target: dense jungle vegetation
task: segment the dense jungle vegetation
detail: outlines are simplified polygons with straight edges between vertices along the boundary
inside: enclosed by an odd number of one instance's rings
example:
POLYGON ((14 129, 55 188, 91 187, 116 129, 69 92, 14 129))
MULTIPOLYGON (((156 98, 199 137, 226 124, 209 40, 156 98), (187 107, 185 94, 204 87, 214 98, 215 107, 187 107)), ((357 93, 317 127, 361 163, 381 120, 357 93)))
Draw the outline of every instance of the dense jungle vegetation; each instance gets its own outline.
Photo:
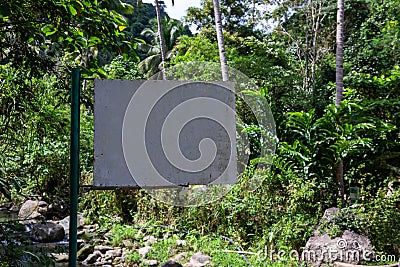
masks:
MULTIPOLYGON (((400 256, 400 190, 394 187, 400 180, 400 2, 396 0, 346 0, 344 14, 344 90, 341 105, 335 105, 337 2, 328 0, 299 1, 295 0, 220 0, 225 45, 228 66, 245 73, 260 89, 260 96, 268 101, 274 117, 279 141, 271 169, 262 173, 266 180, 254 193, 235 188, 220 201, 201 207, 173 207, 158 202, 141 190, 80 191, 79 208, 89 222, 116 231, 128 225, 163 225, 195 233, 199 239, 217 234, 229 237, 245 250, 255 252, 268 248, 301 251, 327 208, 338 207, 358 215, 359 221, 351 221, 345 216, 332 228, 325 229, 331 233, 362 225, 377 252, 400 256), (359 196, 355 204, 350 200, 350 188, 359 188, 359 196), (338 166, 343 166, 343 177, 338 170, 338 166)), ((82 68, 82 78, 145 79, 158 71, 162 61, 155 5, 143 3, 139 6, 135 0, 0 0, 0 181, 1 201, 20 203, 29 198, 40 198, 50 203, 61 200, 69 202, 70 76, 72 67, 82 68)), ((189 8, 183 22, 170 18, 161 0, 160 4, 166 66, 173 66, 183 62, 204 61, 220 63, 212 1, 202 0, 202 8, 189 8)), ((93 173, 93 81, 86 80, 82 82, 81 131, 81 185, 91 185, 93 173)), ((266 266, 265 262, 249 256, 253 266, 266 266)), ((216 250, 221 244, 202 239, 216 250)), ((251 175, 255 171, 250 165, 245 175, 251 175)))

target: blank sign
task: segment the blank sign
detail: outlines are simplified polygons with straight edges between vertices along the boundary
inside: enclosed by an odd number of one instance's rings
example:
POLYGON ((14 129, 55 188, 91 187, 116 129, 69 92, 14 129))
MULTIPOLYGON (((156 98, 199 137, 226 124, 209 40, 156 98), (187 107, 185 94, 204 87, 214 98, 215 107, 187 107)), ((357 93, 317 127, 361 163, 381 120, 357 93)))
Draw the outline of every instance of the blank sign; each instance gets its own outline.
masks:
POLYGON ((223 184, 233 184, 237 182, 236 155, 235 94, 232 82, 216 83, 177 81, 139 81, 117 80, 95 80, 95 144, 94 185, 102 187, 130 187, 157 188, 196 185, 223 184))

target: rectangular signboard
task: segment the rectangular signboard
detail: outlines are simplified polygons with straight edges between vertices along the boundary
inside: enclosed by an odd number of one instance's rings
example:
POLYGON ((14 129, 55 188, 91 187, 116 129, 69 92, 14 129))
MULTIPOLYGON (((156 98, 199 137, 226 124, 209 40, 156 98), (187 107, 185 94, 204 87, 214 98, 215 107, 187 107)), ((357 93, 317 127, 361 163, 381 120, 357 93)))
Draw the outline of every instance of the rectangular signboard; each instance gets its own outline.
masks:
POLYGON ((227 82, 215 83, 180 81, 165 81, 95 80, 95 123, 94 146, 95 161, 94 168, 94 185, 101 187, 168 187, 194 185, 223 184, 234 184, 237 178, 236 161, 236 133, 235 110, 235 96, 233 84, 227 82))

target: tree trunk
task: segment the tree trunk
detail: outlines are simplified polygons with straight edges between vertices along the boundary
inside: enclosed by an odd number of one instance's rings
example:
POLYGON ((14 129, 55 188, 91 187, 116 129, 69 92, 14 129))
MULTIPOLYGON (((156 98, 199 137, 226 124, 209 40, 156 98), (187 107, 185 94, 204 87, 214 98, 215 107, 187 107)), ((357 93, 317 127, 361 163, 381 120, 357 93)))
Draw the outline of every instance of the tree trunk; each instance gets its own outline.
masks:
POLYGON ((224 81, 228 81, 229 79, 229 75, 227 61, 224 40, 222 26, 222 22, 220 9, 219 2, 218 0, 213 0, 214 12, 215 22, 219 51, 221 66, 222 76, 222 80, 224 81))
POLYGON ((161 65, 162 69, 161 70, 163 79, 165 80, 167 79, 165 71, 166 54, 165 47, 165 42, 163 34, 162 21, 160 9, 158 0, 155 0, 156 13, 157 17, 158 33, 160 44, 161 61, 161 65))
MULTIPOLYGON (((338 0, 337 5, 338 5, 337 10, 337 36, 336 40, 337 44, 336 53, 336 95, 335 100, 336 106, 340 106, 343 98, 343 52, 343 48, 344 14, 344 0, 338 0)), ((338 186, 339 195, 341 199, 342 205, 344 205, 344 176, 343 159, 340 158, 337 166, 336 175, 338 186)))
POLYGON ((337 35, 336 40, 337 44, 336 53, 336 95, 335 99, 336 103, 336 106, 340 106, 343 98, 343 42, 344 20, 344 0, 338 0, 337 19, 337 35))

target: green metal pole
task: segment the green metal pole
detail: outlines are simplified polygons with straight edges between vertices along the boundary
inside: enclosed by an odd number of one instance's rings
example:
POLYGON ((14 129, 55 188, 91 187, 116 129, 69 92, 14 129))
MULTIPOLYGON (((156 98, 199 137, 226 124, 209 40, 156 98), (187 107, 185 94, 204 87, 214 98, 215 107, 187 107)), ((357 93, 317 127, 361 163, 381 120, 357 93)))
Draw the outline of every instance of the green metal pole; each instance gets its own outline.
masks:
POLYGON ((74 68, 72 71, 71 109, 71 133, 70 156, 70 205, 69 240, 69 267, 77 267, 77 229, 78 197, 78 192, 80 171, 79 162, 79 146, 80 124, 80 69, 74 68))

